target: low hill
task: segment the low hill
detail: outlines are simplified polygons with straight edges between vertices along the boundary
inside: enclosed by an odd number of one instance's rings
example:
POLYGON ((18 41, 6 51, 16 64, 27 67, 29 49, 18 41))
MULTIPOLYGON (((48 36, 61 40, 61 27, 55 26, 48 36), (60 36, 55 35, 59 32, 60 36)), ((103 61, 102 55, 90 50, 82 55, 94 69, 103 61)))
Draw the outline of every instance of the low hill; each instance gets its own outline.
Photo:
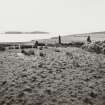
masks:
MULTIPOLYGON (((101 31, 103 32, 97 32, 87 33, 79 34, 69 35, 61 36, 62 42, 64 43, 68 43, 72 41, 86 41, 87 37, 87 36, 91 36, 91 39, 92 41, 105 40, 105 31, 101 31)), ((53 37, 49 39, 40 40, 41 42, 48 43, 57 43, 58 41, 58 37, 53 37)))

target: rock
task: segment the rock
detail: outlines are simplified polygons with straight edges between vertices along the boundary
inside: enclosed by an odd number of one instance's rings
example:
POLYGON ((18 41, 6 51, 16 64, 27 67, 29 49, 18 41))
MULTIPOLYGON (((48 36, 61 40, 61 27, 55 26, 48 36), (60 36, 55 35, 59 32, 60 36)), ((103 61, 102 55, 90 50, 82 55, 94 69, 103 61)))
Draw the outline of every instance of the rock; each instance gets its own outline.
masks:
POLYGON ((33 90, 29 87, 27 87, 22 91, 31 93, 32 91, 33 90))

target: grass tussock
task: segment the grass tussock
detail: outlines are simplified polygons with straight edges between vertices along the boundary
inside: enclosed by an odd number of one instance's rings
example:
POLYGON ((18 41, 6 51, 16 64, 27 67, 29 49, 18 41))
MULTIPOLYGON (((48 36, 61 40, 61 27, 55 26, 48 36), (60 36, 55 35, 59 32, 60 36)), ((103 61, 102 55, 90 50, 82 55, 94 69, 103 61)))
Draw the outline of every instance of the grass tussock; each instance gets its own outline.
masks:
POLYGON ((45 53, 41 52, 39 54, 40 57, 45 57, 47 55, 45 53))
POLYGON ((5 47, 0 47, 0 51, 5 51, 6 50, 5 47))
POLYGON ((21 50, 21 54, 22 52, 23 54, 28 56, 32 55, 36 55, 35 54, 34 50, 27 50, 29 51, 25 50, 21 50))

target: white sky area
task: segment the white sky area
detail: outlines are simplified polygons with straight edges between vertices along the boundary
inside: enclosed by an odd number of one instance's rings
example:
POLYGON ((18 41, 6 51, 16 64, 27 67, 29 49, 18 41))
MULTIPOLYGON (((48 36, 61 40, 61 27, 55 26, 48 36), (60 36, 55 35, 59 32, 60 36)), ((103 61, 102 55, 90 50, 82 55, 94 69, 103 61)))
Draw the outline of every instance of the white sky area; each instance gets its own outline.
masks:
POLYGON ((9 31, 44 31, 54 33, 52 34, 47 36, 47 35, 7 35, 1 34, 0 36, 0 40, 1 42, 6 41, 26 41, 31 40, 37 38, 46 38, 50 36, 55 36, 61 34, 61 35, 70 34, 85 33, 90 32, 101 31, 105 31, 105 0, 0 0, 0 32, 9 31))

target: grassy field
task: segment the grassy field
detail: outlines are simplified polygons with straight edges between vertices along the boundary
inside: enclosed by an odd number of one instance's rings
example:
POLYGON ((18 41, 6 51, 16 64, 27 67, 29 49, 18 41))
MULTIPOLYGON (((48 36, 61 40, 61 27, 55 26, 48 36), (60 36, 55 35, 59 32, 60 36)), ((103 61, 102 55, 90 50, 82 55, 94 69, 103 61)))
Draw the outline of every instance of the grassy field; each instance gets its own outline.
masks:
POLYGON ((37 49, 33 49, 36 55, 27 56, 23 54, 22 54, 20 50, 9 50, 4 52, 0 52, 0 105, 105 105, 105 56, 101 54, 98 54, 87 52, 79 48, 72 47, 64 48, 59 47, 57 48, 51 47, 53 48, 47 47, 49 48, 44 48, 41 50, 37 49))

